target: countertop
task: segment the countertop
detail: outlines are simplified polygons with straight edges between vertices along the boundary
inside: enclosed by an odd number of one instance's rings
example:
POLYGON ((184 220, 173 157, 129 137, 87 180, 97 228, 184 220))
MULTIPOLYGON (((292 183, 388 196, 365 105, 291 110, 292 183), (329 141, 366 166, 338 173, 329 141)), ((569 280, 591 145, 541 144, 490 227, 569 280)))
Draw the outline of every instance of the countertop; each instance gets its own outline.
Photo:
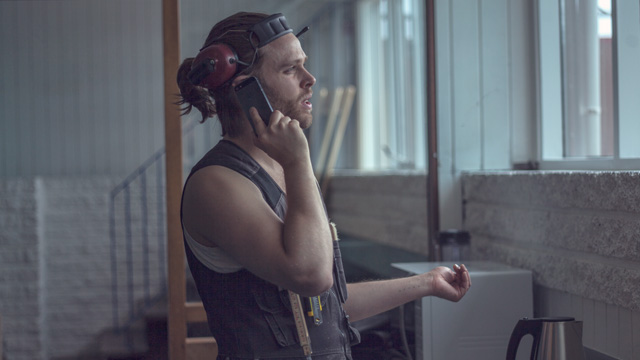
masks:
POLYGON ((348 282, 357 282, 367 280, 396 278, 408 274, 399 269, 393 267, 391 263, 420 262, 427 262, 429 258, 425 255, 367 240, 360 239, 341 234, 340 247, 342 255, 346 278, 348 282))

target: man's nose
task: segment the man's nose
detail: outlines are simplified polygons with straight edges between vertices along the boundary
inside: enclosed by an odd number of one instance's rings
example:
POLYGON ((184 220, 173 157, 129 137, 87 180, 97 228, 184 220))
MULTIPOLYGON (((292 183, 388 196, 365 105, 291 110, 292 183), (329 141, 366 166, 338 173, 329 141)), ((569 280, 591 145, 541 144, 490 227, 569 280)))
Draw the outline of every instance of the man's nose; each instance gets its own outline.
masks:
POLYGON ((307 70, 305 68, 305 76, 303 82, 303 87, 305 88, 309 88, 313 86, 316 82, 316 78, 307 70))

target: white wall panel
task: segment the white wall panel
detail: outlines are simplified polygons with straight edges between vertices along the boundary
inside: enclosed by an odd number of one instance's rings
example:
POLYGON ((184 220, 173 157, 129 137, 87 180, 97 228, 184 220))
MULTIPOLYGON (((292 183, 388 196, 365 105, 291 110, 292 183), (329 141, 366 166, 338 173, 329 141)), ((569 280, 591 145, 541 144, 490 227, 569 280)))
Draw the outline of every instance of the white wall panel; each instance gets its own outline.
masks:
POLYGON ((63 1, 0 1, 1 26, 0 41, 2 48, 0 75, 2 83, 0 122, 2 133, 2 152, 0 164, 0 177, 47 175, 59 176, 127 174, 163 145, 163 119, 161 2, 153 0, 109 1, 96 1, 67 0, 63 1))
POLYGON ((3 168, 8 169, 13 172, 17 172, 18 155, 18 151, 11 140, 17 132, 18 126, 16 119, 17 105, 14 92, 17 79, 16 75, 18 62, 16 61, 9 61, 9 55, 15 58, 18 47, 18 41, 16 36, 5 36, 4 34, 14 33, 13 29, 17 27, 14 20, 17 9, 17 4, 12 2, 0 4, 4 9, 0 13, 0 43, 2 46, 2 54, 0 58, 2 62, 0 77, 2 86, 2 92, 0 95, 0 109, 2 116, 1 127, 3 168), (9 94, 13 95, 9 99, 9 94))
POLYGON ((455 168, 459 170, 466 170, 477 169, 481 167, 482 142, 480 122, 480 65, 481 61, 479 51, 480 31, 478 21, 479 15, 477 1, 452 0, 451 5, 451 16, 452 82, 454 91, 452 112, 455 168))
MULTIPOLYGON (((161 0, 34 0, 30 1, 0 1, 0 118, 0 177, 110 175, 126 176, 164 145, 164 138, 161 0)), ((331 3, 323 1, 303 4, 298 0, 260 1, 254 0, 222 1, 190 0, 181 2, 181 58, 196 56, 213 24, 238 11, 285 12, 292 28, 297 29, 309 21, 332 21, 332 17, 315 19, 318 9, 326 9, 331 3)), ((216 126, 214 120, 207 127, 194 129, 194 140, 207 147, 219 138, 219 129, 209 133, 216 126)), ((332 72, 333 80, 347 78, 332 72)))
POLYGON ((479 1, 437 0, 435 4, 436 16, 437 97, 440 211, 441 228, 461 227, 462 221, 462 201, 459 177, 461 172, 467 170, 509 169, 515 161, 528 161, 536 156, 533 138, 535 126, 535 86, 533 54, 534 50, 531 4, 525 0, 483 0, 479 1), (513 138, 525 139, 514 143, 513 138))
POLYGON ((482 156, 481 161, 483 169, 503 169, 510 168, 510 155, 508 150, 510 145, 510 131, 509 110, 511 105, 509 101, 509 35, 508 0, 484 0, 479 3, 480 19, 480 45, 481 71, 480 75, 481 91, 480 96, 482 139, 482 156))

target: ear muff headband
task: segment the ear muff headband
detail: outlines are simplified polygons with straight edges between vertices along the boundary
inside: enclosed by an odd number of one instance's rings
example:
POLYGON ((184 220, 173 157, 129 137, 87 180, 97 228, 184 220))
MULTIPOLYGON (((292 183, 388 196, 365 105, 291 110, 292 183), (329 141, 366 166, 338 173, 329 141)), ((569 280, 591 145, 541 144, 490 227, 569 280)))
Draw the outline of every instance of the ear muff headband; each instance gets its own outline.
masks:
POLYGON ((253 33, 257 36, 259 41, 257 47, 260 48, 266 45, 284 35, 292 32, 292 29, 288 26, 285 16, 279 13, 268 17, 253 26, 250 30, 253 33))
MULTIPOLYGON (((216 43, 215 39, 213 44, 202 48, 194 60, 188 78, 191 83, 198 86, 202 86, 211 90, 215 89, 231 79, 239 72, 238 63, 248 67, 253 64, 244 63, 239 60, 236 51, 230 46, 223 43, 216 43)), ((264 19, 260 22, 252 26, 247 32, 248 38, 255 51, 282 36, 293 31, 288 25, 286 19, 282 14, 278 13, 270 16, 264 19), (251 39, 257 38, 258 41, 257 46, 251 39)), ((298 36, 309 28, 305 28, 298 36)))

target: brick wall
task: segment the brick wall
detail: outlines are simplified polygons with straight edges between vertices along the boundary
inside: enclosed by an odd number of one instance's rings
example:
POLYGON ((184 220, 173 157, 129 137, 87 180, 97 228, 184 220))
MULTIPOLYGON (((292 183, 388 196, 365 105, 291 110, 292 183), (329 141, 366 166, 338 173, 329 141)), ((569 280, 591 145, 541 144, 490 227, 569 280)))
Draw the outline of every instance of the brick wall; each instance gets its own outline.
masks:
POLYGON ((146 186, 147 216, 142 215, 145 209, 138 200, 143 196, 141 183, 137 181, 131 185, 128 211, 123 194, 116 197, 114 212, 116 242, 112 243, 110 233, 110 192, 116 184, 116 180, 105 178, 48 178, 24 180, 0 180, 0 312, 2 320, 5 360, 28 360, 68 358, 80 353, 89 352, 95 345, 100 334, 114 325, 112 264, 116 264, 118 304, 118 319, 122 325, 133 311, 140 311, 148 297, 157 295, 162 289, 164 274, 164 223, 157 223, 164 215, 163 203, 154 184, 146 186), (127 225, 124 220, 127 211, 131 220, 127 225), (143 236, 149 240, 145 246, 142 241, 143 236), (130 288, 134 290, 131 296, 126 292, 130 288), (127 245, 127 232, 132 242, 127 245), (144 291, 148 282, 150 291, 144 291), (126 266, 131 259, 131 267, 126 266))
POLYGON ((43 239, 47 253, 46 262, 47 275, 46 290, 46 299, 47 319, 46 336, 49 342, 48 355, 53 358, 77 353, 92 342, 101 329, 107 328, 111 323, 111 282, 109 237, 108 194, 115 182, 102 179, 85 179, 81 180, 59 179, 47 179, 43 181, 45 190, 44 227, 43 239))
POLYGON ((640 200, 640 172, 497 172, 492 173, 468 173, 463 176, 464 226, 472 233, 472 250, 474 258, 497 261, 533 271, 535 286, 535 316, 571 316, 584 321, 584 345, 620 359, 640 359, 640 200))
POLYGON ((41 359, 44 351, 42 326, 44 315, 41 300, 43 293, 41 285, 44 274, 42 270, 42 246, 39 235, 40 228, 38 206, 41 201, 40 193, 41 183, 33 179, 27 180, 0 180, 0 315, 2 319, 3 350, 6 360, 22 360, 41 359))

